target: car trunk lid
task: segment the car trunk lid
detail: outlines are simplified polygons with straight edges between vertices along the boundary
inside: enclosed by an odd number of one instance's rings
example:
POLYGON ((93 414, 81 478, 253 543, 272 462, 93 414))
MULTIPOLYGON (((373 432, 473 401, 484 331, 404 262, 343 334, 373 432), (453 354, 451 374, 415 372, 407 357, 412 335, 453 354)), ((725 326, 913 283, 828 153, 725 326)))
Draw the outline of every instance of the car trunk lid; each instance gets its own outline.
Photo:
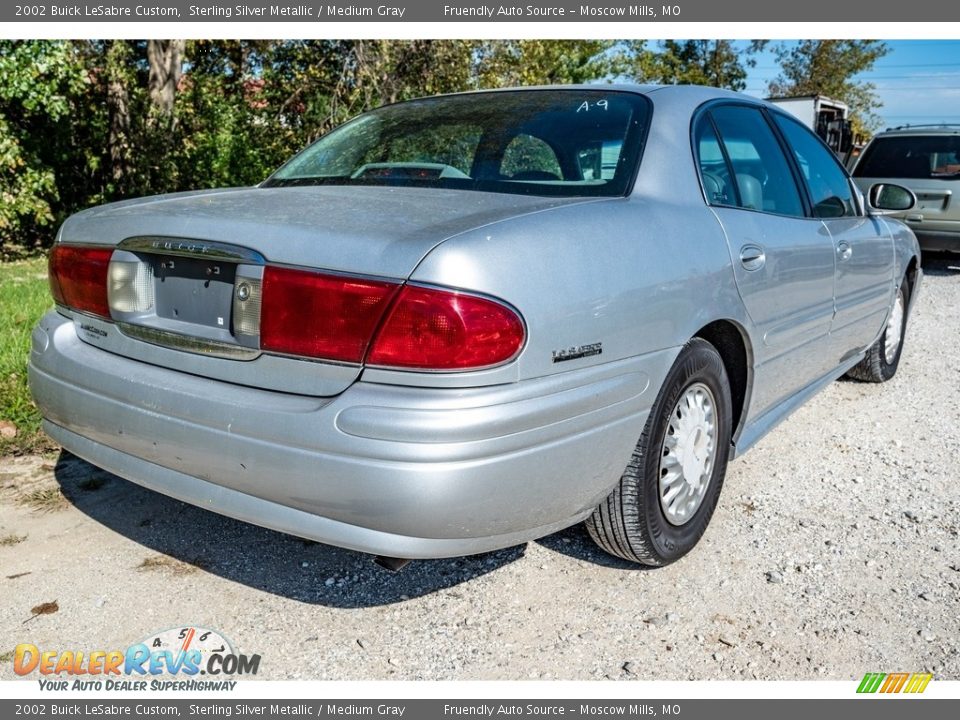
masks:
POLYGON ((362 355, 352 361, 319 361, 262 350, 259 322, 265 268, 296 268, 348 280, 350 288, 367 285, 381 288, 388 303, 391 288, 402 284, 429 251, 449 237, 513 217, 583 200, 416 188, 323 186, 319 187, 255 188, 170 195, 118 203, 82 212, 66 221, 60 239, 68 245, 113 246, 109 271, 111 323, 86 315, 78 318, 81 338, 111 351, 147 362, 226 381, 302 394, 329 396, 343 391, 360 375, 362 355))

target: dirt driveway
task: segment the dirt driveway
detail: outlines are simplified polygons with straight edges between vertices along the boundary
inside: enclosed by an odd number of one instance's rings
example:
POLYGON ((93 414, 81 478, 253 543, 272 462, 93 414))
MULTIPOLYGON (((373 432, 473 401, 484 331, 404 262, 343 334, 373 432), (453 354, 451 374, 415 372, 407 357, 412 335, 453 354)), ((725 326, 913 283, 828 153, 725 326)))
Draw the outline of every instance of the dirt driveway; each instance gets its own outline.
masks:
POLYGON ((137 487, 69 456, 0 459, 0 679, 13 679, 11 651, 21 641, 56 650, 122 648, 158 630, 190 624, 218 629, 243 651, 262 654, 262 679, 741 679, 858 679, 867 671, 931 671, 937 678, 960 679, 960 320, 960 259, 938 257, 925 262, 926 277, 897 378, 883 386, 844 381, 835 383, 742 458, 732 463, 717 513, 701 545, 683 561, 657 571, 632 568, 598 552, 579 526, 521 547, 464 559, 415 562, 398 575, 386 574, 361 554, 311 543, 224 518, 137 487), (56 601, 56 611, 33 615, 31 610, 56 601))

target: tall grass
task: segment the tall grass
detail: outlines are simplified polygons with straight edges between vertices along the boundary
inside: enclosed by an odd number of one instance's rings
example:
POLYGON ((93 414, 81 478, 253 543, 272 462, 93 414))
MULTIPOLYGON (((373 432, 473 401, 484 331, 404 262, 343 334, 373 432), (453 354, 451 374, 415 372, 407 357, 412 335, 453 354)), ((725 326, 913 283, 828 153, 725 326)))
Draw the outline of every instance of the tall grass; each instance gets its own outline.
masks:
POLYGON ((0 263, 0 421, 12 422, 17 432, 14 438, 0 437, 0 455, 41 451, 52 447, 52 442, 40 431, 40 415, 29 394, 26 367, 30 346, 30 333, 38 319, 53 305, 47 285, 45 258, 0 263))

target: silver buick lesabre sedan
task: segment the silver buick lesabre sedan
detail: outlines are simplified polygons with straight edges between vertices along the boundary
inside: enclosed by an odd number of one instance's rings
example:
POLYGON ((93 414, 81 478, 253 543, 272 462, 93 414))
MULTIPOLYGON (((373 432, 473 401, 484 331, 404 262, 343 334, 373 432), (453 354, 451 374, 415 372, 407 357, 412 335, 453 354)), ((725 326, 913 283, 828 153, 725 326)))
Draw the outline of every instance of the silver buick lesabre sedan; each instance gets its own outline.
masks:
POLYGON ((319 541, 376 554, 385 562, 471 554, 521 543, 583 521, 605 551, 652 566, 674 562, 695 547, 714 513, 728 464, 824 386, 844 374, 868 381, 887 381, 897 371, 907 318, 921 282, 920 252, 911 230, 883 215, 910 208, 916 197, 898 185, 877 185, 863 196, 825 145, 792 117, 752 97, 700 87, 582 86, 459 94, 399 103, 360 116, 307 147, 258 187, 185 193, 121 202, 80 212, 64 222, 50 257, 50 282, 56 306, 33 332, 29 380, 48 433, 70 451, 133 482, 225 515, 319 541))

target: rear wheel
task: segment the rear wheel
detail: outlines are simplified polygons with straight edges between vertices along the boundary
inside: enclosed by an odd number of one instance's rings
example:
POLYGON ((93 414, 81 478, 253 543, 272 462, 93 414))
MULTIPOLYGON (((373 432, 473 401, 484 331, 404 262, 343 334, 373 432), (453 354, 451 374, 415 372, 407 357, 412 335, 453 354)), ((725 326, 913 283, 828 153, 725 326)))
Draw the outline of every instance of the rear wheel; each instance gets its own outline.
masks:
POLYGON ((695 338, 684 347, 668 374, 627 467, 619 483, 585 523, 589 533, 601 548, 612 554, 631 561, 658 566, 677 560, 691 550, 702 537, 717 504, 727 465, 731 430, 731 396, 725 367, 717 350, 705 340, 695 338))
POLYGON ((896 373, 902 351, 906 326, 909 288, 905 278, 897 291, 887 324, 883 332, 876 342, 869 348, 864 359, 846 373, 849 377, 868 382, 883 382, 892 378, 896 373))

